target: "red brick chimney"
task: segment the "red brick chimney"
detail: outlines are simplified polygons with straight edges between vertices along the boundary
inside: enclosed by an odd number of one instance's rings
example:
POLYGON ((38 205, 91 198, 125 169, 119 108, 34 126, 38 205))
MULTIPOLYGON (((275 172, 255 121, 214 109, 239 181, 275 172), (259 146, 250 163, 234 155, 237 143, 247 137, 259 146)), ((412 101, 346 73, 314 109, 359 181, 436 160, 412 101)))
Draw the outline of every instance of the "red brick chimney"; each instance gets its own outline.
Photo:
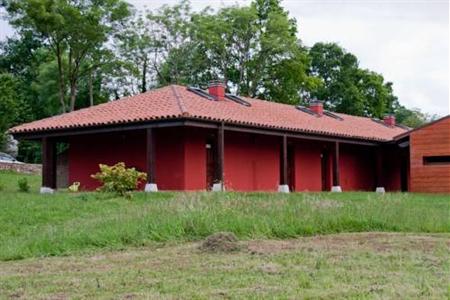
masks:
POLYGON ((212 96, 217 100, 220 101, 225 99, 225 86, 223 82, 219 81, 210 81, 208 87, 208 93, 212 96))
POLYGON ((394 115, 390 114, 389 115, 385 115, 384 118, 384 124, 388 126, 391 126, 392 127, 396 125, 396 120, 394 115))
POLYGON ((321 116, 323 115, 323 102, 318 100, 312 100, 309 105, 309 109, 318 115, 321 116))

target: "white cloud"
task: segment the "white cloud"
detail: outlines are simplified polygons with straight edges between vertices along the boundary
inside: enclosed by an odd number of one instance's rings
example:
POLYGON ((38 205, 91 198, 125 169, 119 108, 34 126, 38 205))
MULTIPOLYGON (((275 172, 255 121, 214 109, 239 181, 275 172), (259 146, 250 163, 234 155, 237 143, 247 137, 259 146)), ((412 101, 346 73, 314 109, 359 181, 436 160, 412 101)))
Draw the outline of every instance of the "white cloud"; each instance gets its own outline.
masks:
MULTIPOLYGON (((359 58, 361 66, 383 74, 385 79, 394 83, 394 91, 401 103, 409 107, 417 107, 428 113, 449 114, 449 3, 445 0, 396 0, 392 1, 384 0, 349 1, 335 0, 284 0, 282 4, 299 23, 299 37, 309 46, 319 41, 332 41, 338 43, 359 58)), ((193 0, 192 5, 196 11, 206 6, 219 7, 236 4, 244 5, 251 2, 247 0, 211 0, 207 1, 193 0)), ((165 4, 176 4, 178 0, 130 0, 139 9, 146 7, 152 9, 165 4)), ((0 22, 0 40, 12 32, 5 22, 0 22)))

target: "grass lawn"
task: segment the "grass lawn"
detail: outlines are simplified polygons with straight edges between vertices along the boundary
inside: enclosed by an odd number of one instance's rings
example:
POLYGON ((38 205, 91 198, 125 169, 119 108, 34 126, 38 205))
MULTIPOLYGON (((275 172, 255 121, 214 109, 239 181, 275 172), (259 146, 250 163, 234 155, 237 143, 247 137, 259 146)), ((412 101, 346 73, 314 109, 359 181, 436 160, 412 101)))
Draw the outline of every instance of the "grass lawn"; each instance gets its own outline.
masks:
POLYGON ((3 187, 0 197, 0 298, 111 298, 118 295, 123 298, 240 298, 278 297, 285 298, 441 298, 450 297, 448 281, 450 274, 450 201, 448 195, 434 195, 389 193, 382 195, 371 193, 293 193, 289 194, 267 193, 135 193, 129 200, 109 194, 59 192, 52 195, 38 195, 40 179, 36 176, 27 176, 32 190, 28 193, 18 192, 17 180, 25 176, 7 172, 0 172, 0 183, 3 187), (231 231, 237 235, 242 246, 240 251, 232 253, 206 253, 198 250, 198 243, 207 236, 218 231, 231 231))
POLYGON ((450 296, 448 281, 450 276, 449 259, 449 239, 442 235, 434 234, 358 233, 308 237, 291 240, 254 240, 241 242, 242 250, 231 253, 207 253, 199 251, 197 243, 179 243, 162 246, 156 245, 119 251, 99 251, 95 254, 58 257, 25 259, 18 261, 0 262, 0 298, 27 299, 209 299, 259 299, 264 298, 277 299, 444 299, 450 296))

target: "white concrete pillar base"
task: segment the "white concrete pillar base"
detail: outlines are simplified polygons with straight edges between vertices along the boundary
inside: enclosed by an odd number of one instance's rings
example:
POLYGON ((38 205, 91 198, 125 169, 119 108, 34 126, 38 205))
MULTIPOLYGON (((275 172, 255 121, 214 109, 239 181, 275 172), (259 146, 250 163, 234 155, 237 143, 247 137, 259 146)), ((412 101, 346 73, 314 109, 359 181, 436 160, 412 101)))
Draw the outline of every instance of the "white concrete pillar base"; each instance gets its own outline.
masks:
POLYGON ((342 190, 341 186, 334 186, 331 188, 331 192, 342 192, 342 190))
POLYGON ((147 183, 145 186, 145 187, 144 191, 147 192, 158 192, 158 188, 156 183, 147 183))
POLYGON ((40 194, 52 194, 54 193, 54 189, 47 187, 41 187, 40 190, 40 194))
POLYGON ((383 187, 376 187, 375 193, 376 191, 376 193, 380 193, 384 194, 385 192, 385 188, 383 187))
POLYGON ((285 184, 286 185, 279 185, 278 188, 278 192, 283 193, 290 193, 290 191, 289 186, 285 184))
POLYGON ((212 191, 214 192, 218 192, 225 191, 225 188, 223 184, 221 183, 214 183, 212 187, 212 191))

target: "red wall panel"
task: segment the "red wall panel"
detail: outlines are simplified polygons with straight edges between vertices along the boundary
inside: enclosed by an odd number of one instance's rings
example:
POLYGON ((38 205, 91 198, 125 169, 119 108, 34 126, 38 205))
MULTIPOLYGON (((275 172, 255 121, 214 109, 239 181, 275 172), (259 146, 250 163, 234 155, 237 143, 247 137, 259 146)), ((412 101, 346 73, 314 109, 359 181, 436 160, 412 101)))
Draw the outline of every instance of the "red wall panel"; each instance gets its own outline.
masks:
MULTIPOLYGON (((89 176, 99 171, 98 165, 101 164, 113 165, 119 162, 125 162, 126 166, 133 167, 145 173, 146 169, 145 136, 144 131, 132 131, 118 134, 107 134, 91 135, 72 137, 69 141, 69 183, 80 181, 82 189, 92 190, 99 186, 99 182, 89 176)), ((182 190, 185 188, 184 165, 184 140, 183 131, 175 128, 163 128, 157 130, 155 139, 156 157, 156 179, 158 184, 158 188, 162 190, 182 190)))
POLYGON ((206 141, 207 137, 210 132, 206 130, 199 129, 199 130, 189 130, 185 129, 185 148, 184 153, 185 175, 185 190, 204 190, 208 189, 206 181, 206 141))
POLYGON ((146 161, 145 154, 145 141, 143 132, 135 132, 126 134, 113 134, 91 135, 72 137, 69 141, 69 184, 79 180, 82 189, 94 189, 99 186, 99 182, 90 176, 99 171, 99 164, 103 164, 112 165, 118 162, 124 162, 127 166, 134 167, 141 171, 145 171, 145 165, 146 161))
POLYGON ((350 191, 365 190, 370 191, 375 189, 375 154, 374 149, 370 147, 348 144, 340 144, 340 160, 339 164, 340 168, 340 183, 343 191, 350 191))
POLYGON ((393 145, 385 148, 382 152, 382 183, 387 191, 401 191, 401 161, 404 157, 406 153, 403 153, 408 149, 400 149, 397 145, 393 145))
POLYGON ((450 193, 450 164, 424 164, 423 159, 424 156, 450 156, 450 117, 446 117, 434 123, 412 132, 410 136, 410 190, 413 192, 450 193))
POLYGON ((322 191, 321 158, 321 151, 323 146, 321 143, 306 141, 302 141, 295 144, 295 191, 322 191))
POLYGON ((256 135, 243 134, 232 132, 226 132, 225 137, 225 159, 224 173, 226 190, 249 191, 255 190, 268 191, 273 191, 277 190, 279 184, 280 142, 279 138, 256 135))
POLYGON ((185 138, 183 128, 156 128, 155 144, 156 150, 155 156, 156 164, 156 181, 160 190, 185 190, 185 171, 184 158, 185 160, 184 146, 185 138))
MULTIPOLYGON (((204 190, 208 188, 206 182, 206 139, 215 137, 215 131, 203 129, 181 128, 157 128, 156 133, 156 180, 160 190, 204 190)), ((225 159, 224 173, 226 189, 241 191, 276 191, 279 184, 280 176, 280 151, 281 139, 277 137, 230 132, 225 132, 225 159)), ((69 182, 80 181, 83 189, 93 189, 98 187, 98 182, 89 176, 98 171, 98 164, 102 163, 111 165, 121 161, 140 170, 145 172, 146 163, 144 131, 122 133, 79 136, 70 138, 69 159, 69 182)), ((340 159, 340 167, 341 185, 344 191, 357 190, 373 190, 375 183, 375 174, 374 153, 370 147, 341 144, 340 159)), ((331 181, 332 149, 331 144, 304 140, 290 140, 294 143, 295 185, 295 191, 318 191, 322 190, 321 167, 321 150, 326 146, 330 148, 329 177, 331 181)), ((392 174, 392 179, 387 176, 385 185, 390 188, 399 186, 399 176, 392 174)))

